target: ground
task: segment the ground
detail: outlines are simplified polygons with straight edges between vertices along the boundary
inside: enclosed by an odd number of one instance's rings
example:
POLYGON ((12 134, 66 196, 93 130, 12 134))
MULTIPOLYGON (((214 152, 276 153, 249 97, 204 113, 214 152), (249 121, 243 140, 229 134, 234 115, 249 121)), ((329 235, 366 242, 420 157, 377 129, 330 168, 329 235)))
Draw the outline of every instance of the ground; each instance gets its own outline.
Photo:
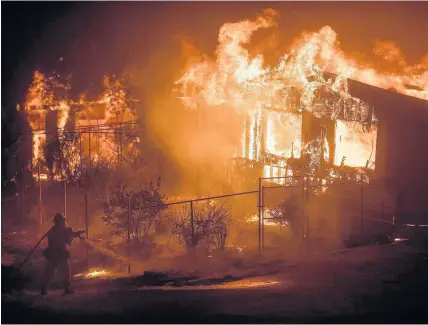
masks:
POLYGON ((428 248, 419 241, 409 240, 403 242, 354 248, 315 254, 293 261, 272 255, 259 258, 254 256, 214 263, 209 267, 213 272, 204 273, 196 266, 192 267, 198 275, 192 278, 188 269, 187 275, 160 277, 156 274, 134 274, 130 277, 113 279, 82 279, 74 281, 75 294, 63 296, 61 291, 54 288, 47 297, 40 296, 34 281, 29 281, 21 288, 13 285, 7 263, 9 246, 2 246, 2 321, 6 323, 193 323, 277 323, 281 322, 306 323, 310 322, 351 323, 428 323, 424 298, 428 291, 428 248))

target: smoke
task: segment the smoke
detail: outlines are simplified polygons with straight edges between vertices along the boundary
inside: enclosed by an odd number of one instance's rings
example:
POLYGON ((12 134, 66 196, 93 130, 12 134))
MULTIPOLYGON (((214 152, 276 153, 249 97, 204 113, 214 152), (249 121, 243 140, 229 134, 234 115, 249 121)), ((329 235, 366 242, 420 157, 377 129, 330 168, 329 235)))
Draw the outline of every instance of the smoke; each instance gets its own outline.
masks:
POLYGON ((225 107, 214 110, 205 109, 191 110, 184 107, 177 97, 179 94, 174 87, 184 67, 188 66, 189 62, 196 62, 201 55, 190 42, 179 35, 174 35, 174 46, 170 49, 159 50, 151 56, 145 65, 139 65, 127 66, 121 74, 139 94, 143 100, 138 115, 142 118, 151 142, 149 146, 158 153, 156 158, 169 191, 176 194, 195 193, 197 188, 208 190, 215 191, 214 186, 223 186, 218 178, 224 170, 224 166, 235 153, 239 138, 240 121, 236 113, 225 107), (175 55, 170 55, 173 49, 175 55))
POLYGON ((379 41, 375 41, 373 52, 375 54, 392 63, 396 63, 398 66, 402 67, 406 66, 406 63, 405 58, 403 53, 396 43, 397 42, 389 41, 383 41, 377 40, 379 41))

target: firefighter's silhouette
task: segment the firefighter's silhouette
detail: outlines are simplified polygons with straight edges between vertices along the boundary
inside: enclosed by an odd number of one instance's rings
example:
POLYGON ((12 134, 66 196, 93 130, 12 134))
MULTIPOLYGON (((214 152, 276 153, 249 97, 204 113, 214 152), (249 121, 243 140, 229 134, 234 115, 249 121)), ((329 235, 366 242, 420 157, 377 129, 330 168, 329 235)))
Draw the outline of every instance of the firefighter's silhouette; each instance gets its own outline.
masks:
POLYGON ((71 274, 69 262, 70 253, 68 249, 74 238, 81 237, 84 231, 78 231, 74 232, 72 228, 66 226, 66 219, 63 214, 57 213, 54 218, 54 226, 45 234, 48 239, 48 246, 44 251, 44 256, 46 259, 46 265, 41 291, 42 296, 46 294, 56 269, 58 270, 62 279, 65 292, 63 293, 68 294, 73 293, 71 286, 71 274))

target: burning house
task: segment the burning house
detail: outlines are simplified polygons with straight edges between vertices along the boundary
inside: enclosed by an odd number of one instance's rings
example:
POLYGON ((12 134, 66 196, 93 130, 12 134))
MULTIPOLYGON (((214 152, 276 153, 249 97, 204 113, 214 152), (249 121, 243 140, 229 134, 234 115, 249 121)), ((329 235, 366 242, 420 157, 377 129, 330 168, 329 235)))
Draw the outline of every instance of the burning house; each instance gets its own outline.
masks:
MULTIPOLYGON (((362 98, 369 108, 369 114, 363 119, 347 118, 342 115, 334 120, 325 115, 317 116, 312 112, 302 112, 296 99, 293 113, 282 112, 277 108, 267 107, 259 114, 263 118, 247 117, 243 125, 243 142, 242 157, 235 158, 241 167, 250 165, 258 170, 256 175, 264 177, 279 177, 306 174, 312 174, 322 178, 330 177, 356 179, 361 172, 369 178, 368 182, 375 186, 364 189, 369 210, 379 213, 365 213, 399 225, 408 224, 427 224, 428 209, 426 203, 426 195, 428 191, 428 181, 425 170, 428 165, 428 147, 422 139, 427 135, 426 128, 428 124, 428 101, 372 86, 352 80, 348 80, 349 92, 355 98, 362 98), (293 134, 281 144, 274 140, 288 135, 291 129, 293 134), (282 125, 277 122, 282 118, 291 122, 282 125)), ((370 222, 368 233, 382 232, 385 225, 378 222, 370 222)), ((358 220, 349 220, 354 232, 359 233, 358 220)), ((272 181, 285 184, 285 179, 272 179, 272 181)), ((319 102, 330 100, 320 97, 319 102)), ((355 200, 359 201, 358 190, 355 200)))
POLYGON ((375 159, 377 124, 373 109, 361 101, 350 96, 344 99, 334 95, 328 85, 323 85, 311 112, 302 108, 297 90, 291 93, 290 99, 284 100, 284 107, 268 105, 262 108, 254 115, 246 117, 243 130, 242 157, 237 158, 261 163, 261 174, 265 177, 280 177, 293 175, 297 171, 324 176, 326 177, 345 166, 373 170, 375 165, 375 159), (331 116, 328 107, 336 105, 336 116, 331 116), (360 104, 367 107, 364 115, 357 111, 360 104))
MULTIPOLYGON (((202 56, 197 60, 193 60, 177 83, 180 87, 182 103, 187 107, 212 113, 221 109, 234 110, 241 118, 240 135, 234 156, 234 180, 241 183, 243 178, 253 184, 258 177, 276 177, 307 175, 323 184, 330 178, 353 180, 363 180, 378 188, 366 194, 379 202, 388 206, 387 210, 392 214, 396 211, 398 192, 403 198, 403 209, 412 214, 427 215, 423 195, 416 199, 418 193, 426 193, 426 180, 418 176, 427 173, 423 170, 427 164, 427 148, 422 142, 428 111, 428 97, 424 65, 408 66, 404 75, 382 74, 371 68, 360 66, 341 51, 337 45, 337 35, 328 25, 316 32, 303 34, 278 61, 276 65, 266 65, 262 54, 251 54, 250 40, 254 32, 275 27, 274 12, 268 10, 256 19, 224 24, 219 31, 217 48, 214 57, 202 56), (410 161, 417 161, 415 168, 410 167, 410 161), (377 198, 387 192, 390 198, 377 198)), ((285 179, 272 179, 278 183, 285 183, 285 179)))
MULTIPOLYGON (((24 109, 32 131, 32 159, 31 168, 42 167, 42 179, 71 180, 79 176, 82 171, 83 166, 90 166, 94 161, 101 160, 113 165, 122 161, 124 156, 136 150, 135 146, 138 141, 138 136, 129 137, 129 131, 135 130, 136 122, 136 114, 133 105, 134 100, 130 97, 121 81, 111 81, 108 76, 104 80, 104 91, 98 100, 86 100, 82 98, 77 101, 70 99, 67 95, 69 87, 59 82, 57 76, 48 76, 36 71, 33 78, 33 82, 29 89, 24 109)), ((35 178, 40 176, 34 173, 35 178)))

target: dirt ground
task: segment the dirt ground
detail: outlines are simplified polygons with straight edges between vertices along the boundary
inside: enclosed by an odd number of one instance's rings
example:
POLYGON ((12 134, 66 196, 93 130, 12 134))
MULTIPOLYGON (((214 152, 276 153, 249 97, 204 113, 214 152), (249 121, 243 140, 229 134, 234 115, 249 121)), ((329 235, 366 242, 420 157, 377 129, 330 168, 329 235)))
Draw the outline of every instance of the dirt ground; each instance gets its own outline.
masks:
MULTIPOLYGON (((39 273, 24 272, 18 275, 13 272, 9 266, 18 253, 3 239, 2 244, 2 323, 230 323, 282 323, 286 322, 301 323, 368 323, 428 323, 425 298, 428 292, 428 247, 414 240, 348 249, 322 254, 314 254, 304 259, 291 261, 277 256, 267 256, 261 259, 250 256, 213 262, 209 266, 204 260, 202 264, 213 272, 203 272, 194 265, 180 275, 163 274, 134 274, 130 277, 103 279, 82 279, 73 281, 76 291, 73 295, 63 296, 59 288, 53 288, 47 297, 40 296, 36 279, 39 273), (28 281, 20 280, 19 276, 26 276, 28 281), (191 276, 192 269, 197 276, 191 276)), ((26 270, 40 269, 37 259, 26 270)))

